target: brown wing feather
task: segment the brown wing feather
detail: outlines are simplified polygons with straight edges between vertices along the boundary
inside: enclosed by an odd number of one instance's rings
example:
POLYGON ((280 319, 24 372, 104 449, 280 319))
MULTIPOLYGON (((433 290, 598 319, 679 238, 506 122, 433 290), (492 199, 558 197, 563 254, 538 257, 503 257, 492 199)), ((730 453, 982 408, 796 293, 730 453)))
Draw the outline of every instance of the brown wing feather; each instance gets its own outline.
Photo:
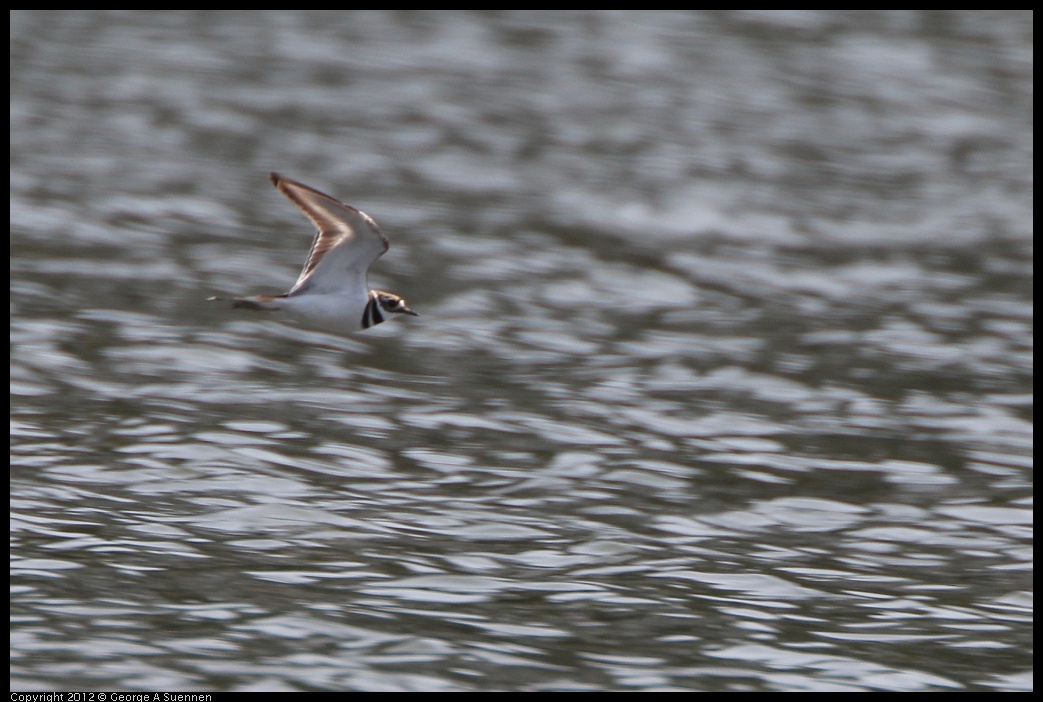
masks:
POLYGON ((379 245, 374 241, 371 252, 374 260, 388 250, 389 242, 373 219, 364 213, 298 181, 282 177, 273 171, 270 175, 271 182, 298 207, 316 227, 317 231, 303 269, 291 292, 301 287, 311 275, 325 255, 348 239, 361 236, 349 223, 354 219, 360 221, 379 237, 379 245))

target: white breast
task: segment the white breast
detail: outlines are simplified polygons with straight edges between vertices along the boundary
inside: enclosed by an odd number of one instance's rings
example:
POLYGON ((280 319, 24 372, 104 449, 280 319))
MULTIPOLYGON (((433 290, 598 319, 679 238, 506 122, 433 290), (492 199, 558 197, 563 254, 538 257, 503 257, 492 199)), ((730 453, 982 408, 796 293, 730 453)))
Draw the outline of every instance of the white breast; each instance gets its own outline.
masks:
POLYGON ((341 291, 337 293, 292 295, 282 300, 280 307, 287 314, 309 325, 340 333, 355 331, 362 328, 362 321, 368 299, 368 295, 348 295, 341 291))

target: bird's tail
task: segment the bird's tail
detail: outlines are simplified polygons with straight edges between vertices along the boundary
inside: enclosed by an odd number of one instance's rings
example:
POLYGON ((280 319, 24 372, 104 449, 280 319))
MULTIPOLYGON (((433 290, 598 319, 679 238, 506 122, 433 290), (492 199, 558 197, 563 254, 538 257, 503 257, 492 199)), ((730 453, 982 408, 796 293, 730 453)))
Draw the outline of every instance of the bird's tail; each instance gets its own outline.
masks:
POLYGON ((279 309, 281 300, 287 295, 260 295, 250 297, 232 298, 220 296, 215 296, 208 298, 208 301, 216 301, 231 300, 233 308, 241 308, 257 310, 272 311, 279 309))

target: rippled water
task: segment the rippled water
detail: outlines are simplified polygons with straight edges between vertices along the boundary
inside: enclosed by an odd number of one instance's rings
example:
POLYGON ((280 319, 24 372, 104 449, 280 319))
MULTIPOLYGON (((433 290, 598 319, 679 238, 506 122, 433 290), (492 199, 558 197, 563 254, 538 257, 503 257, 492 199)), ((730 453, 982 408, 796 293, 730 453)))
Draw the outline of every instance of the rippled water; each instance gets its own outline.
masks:
POLYGON ((11 322, 12 690, 1031 690, 1032 248, 1032 15, 1026 12, 328 13, 14 12, 11 17, 11 322), (281 292, 293 282, 312 234, 308 223, 266 180, 269 169, 300 179, 371 213, 394 243, 372 273, 373 285, 401 293, 420 314, 342 339, 204 302, 213 293, 281 292))

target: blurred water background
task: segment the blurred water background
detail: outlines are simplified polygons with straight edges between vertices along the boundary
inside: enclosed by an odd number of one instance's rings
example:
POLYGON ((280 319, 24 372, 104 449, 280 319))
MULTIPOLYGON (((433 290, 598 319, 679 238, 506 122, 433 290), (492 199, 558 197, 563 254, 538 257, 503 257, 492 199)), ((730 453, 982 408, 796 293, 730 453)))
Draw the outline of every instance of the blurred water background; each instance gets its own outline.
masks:
POLYGON ((1031 11, 337 12, 12 11, 11 18, 11 686, 13 690, 893 690, 1031 690, 1033 32, 1031 11), (313 233, 309 223, 267 182, 276 169, 371 213, 393 241, 370 283, 403 295, 420 315, 342 339, 204 301, 210 294, 282 292, 294 281, 313 233))

